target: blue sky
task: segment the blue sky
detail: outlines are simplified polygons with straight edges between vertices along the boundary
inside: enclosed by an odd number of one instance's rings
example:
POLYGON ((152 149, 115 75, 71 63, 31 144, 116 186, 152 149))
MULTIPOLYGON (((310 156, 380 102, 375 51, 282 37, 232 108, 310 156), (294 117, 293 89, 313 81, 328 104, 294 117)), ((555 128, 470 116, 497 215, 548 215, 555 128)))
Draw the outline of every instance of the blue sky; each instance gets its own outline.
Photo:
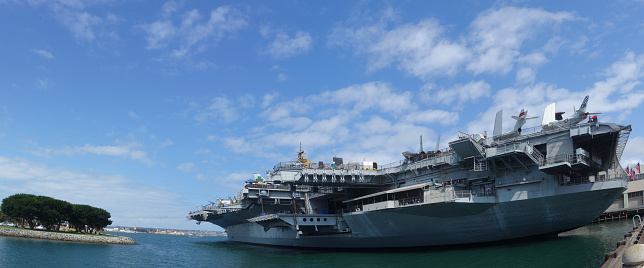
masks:
MULTIPOLYGON (((184 219, 188 212, 219 197, 234 196, 254 171, 263 174, 279 162, 295 159, 300 142, 311 160, 330 162, 333 156, 385 164, 402 159, 401 151, 417 151, 420 134, 426 147, 433 148, 440 134, 442 149, 461 131, 469 133, 492 133, 495 112, 504 109, 506 131, 512 124, 510 116, 526 108, 531 116, 543 117, 544 107, 553 102, 569 116, 589 94, 588 112, 600 112, 599 120, 634 126, 622 162, 624 167, 644 160, 644 134, 641 129, 644 97, 644 1, 518 1, 434 3, 430 1, 280 1, 80 1, 0 0, 0 101, 0 199, 15 193, 32 193, 104 208, 112 213, 114 225, 221 230, 210 224, 197 225, 184 219)), ((540 126, 541 119, 530 120, 525 127, 540 126)))

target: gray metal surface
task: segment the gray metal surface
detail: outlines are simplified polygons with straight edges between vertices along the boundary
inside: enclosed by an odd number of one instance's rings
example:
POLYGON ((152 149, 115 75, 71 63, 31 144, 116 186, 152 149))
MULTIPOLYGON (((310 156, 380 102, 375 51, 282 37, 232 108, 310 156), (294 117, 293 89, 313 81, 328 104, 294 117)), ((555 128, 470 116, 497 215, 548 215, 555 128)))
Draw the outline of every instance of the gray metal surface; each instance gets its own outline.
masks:
POLYGON ((465 136, 451 143, 449 148, 373 169, 371 165, 362 167, 356 164, 338 166, 327 164, 309 165, 306 159, 278 164, 267 176, 268 184, 247 184, 235 201, 207 206, 189 215, 188 219, 211 222, 226 229, 230 241, 246 243, 301 247, 334 248, 379 248, 425 246, 487 242, 561 232, 581 226, 591 221, 604 211, 620 196, 627 186, 625 174, 619 165, 619 158, 626 142, 631 126, 620 126, 611 123, 593 122, 562 128, 542 130, 524 130, 524 135, 492 142, 465 136), (274 181, 281 185, 270 184, 274 181))

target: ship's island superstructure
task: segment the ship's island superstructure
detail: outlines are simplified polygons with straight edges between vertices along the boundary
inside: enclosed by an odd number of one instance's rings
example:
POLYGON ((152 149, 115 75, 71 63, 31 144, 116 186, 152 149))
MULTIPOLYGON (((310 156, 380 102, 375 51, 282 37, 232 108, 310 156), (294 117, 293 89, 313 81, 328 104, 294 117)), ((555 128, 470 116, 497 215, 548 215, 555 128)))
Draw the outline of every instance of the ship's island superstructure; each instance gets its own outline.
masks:
POLYGON ((225 229, 231 242, 314 248, 382 248, 428 246, 487 242, 563 232, 587 224, 603 212, 627 189, 627 177, 619 162, 632 127, 597 121, 596 116, 583 123, 590 113, 585 112, 587 96, 577 113, 569 119, 554 118, 554 104, 547 107, 542 127, 524 130, 520 129, 527 119, 527 111, 513 117, 518 123, 511 132, 501 133, 498 113, 493 139, 488 139, 485 134, 471 135, 459 132, 459 139, 449 142, 448 149, 417 153, 404 152, 404 160, 383 166, 370 162, 345 162, 340 158, 334 158, 332 163, 311 163, 300 149, 297 160, 278 164, 268 173, 265 181, 260 176, 248 182, 235 198, 212 203, 188 215, 188 219, 213 223, 225 229))

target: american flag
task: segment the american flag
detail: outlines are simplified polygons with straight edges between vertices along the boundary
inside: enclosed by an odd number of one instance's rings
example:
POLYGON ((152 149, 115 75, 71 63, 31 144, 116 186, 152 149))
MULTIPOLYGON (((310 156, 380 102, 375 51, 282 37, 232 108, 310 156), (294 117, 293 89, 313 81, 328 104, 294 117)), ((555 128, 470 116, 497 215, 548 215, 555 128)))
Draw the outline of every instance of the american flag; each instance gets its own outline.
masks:
POLYGON ((641 173, 640 168, 640 163, 638 162, 637 166, 636 164, 637 173, 641 173))

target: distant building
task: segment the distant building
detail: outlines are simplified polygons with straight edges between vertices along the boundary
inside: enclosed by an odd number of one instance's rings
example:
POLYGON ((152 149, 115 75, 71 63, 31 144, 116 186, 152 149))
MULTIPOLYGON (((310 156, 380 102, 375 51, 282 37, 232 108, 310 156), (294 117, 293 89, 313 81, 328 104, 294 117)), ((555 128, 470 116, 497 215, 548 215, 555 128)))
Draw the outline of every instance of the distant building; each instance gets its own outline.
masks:
POLYGON ((616 211, 627 210, 644 209, 644 173, 640 173, 636 175, 635 180, 629 181, 628 185, 628 189, 624 192, 620 198, 616 199, 612 205, 605 212, 614 212, 616 211))

